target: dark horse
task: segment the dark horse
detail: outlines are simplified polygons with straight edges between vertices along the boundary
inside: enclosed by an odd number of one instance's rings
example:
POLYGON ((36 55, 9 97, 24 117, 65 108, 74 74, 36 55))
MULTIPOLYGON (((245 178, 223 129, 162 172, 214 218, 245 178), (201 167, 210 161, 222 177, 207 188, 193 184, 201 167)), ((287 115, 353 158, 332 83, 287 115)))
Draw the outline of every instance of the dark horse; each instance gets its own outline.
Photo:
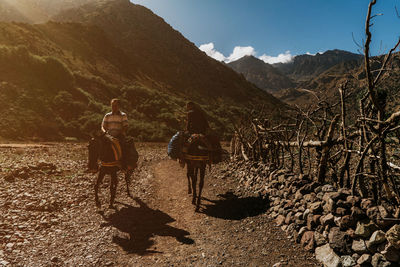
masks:
MULTIPOLYGON (((121 168, 121 164, 122 154, 121 149, 116 141, 113 137, 103 134, 91 139, 88 146, 89 150, 89 170, 94 170, 99 172, 95 186, 95 200, 97 208, 101 206, 98 196, 99 187, 103 180, 105 175, 108 174, 111 176, 110 193, 110 208, 112 208, 115 200, 117 186, 118 182, 117 173, 121 168), (100 161, 100 169, 99 166, 98 161, 100 161)), ((125 177, 127 193, 132 198, 129 188, 132 172, 133 174, 133 169, 131 169, 125 172, 125 177)))
POLYGON ((194 134, 190 136, 187 144, 184 149, 183 154, 184 160, 187 166, 188 190, 188 194, 192 194, 192 202, 196 207, 195 211, 199 211, 200 206, 201 202, 201 196, 204 185, 204 180, 206 167, 209 162, 210 164, 210 154, 211 148, 209 143, 205 136, 201 134, 194 134), (199 189, 198 194, 196 189, 197 185, 197 178, 200 171, 199 189))

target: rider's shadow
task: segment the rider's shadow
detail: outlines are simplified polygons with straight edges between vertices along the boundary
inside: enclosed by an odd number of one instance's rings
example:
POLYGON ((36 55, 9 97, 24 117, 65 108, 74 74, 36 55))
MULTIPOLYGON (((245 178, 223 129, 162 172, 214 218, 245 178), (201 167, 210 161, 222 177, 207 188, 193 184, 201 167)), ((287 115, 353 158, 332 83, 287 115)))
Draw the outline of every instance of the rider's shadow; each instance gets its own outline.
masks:
POLYGON ((121 232, 128 234, 124 237, 118 236, 113 236, 113 242, 117 244, 128 253, 134 253, 140 255, 144 255, 152 253, 162 253, 162 252, 148 249, 154 244, 153 237, 157 235, 160 236, 168 236, 175 237, 177 241, 183 244, 193 244, 195 241, 187 237, 190 233, 184 230, 167 225, 167 224, 176 221, 171 217, 162 211, 149 208, 144 202, 137 198, 135 200, 141 206, 137 207, 121 203, 125 206, 120 210, 109 216, 104 218, 107 222, 101 226, 113 226, 121 232))
POLYGON ((266 212, 269 206, 269 202, 267 198, 261 196, 257 197, 247 197, 241 198, 237 196, 231 192, 227 192, 224 194, 218 194, 219 199, 215 200, 211 200, 206 198, 203 199, 213 204, 205 204, 202 212, 207 215, 213 217, 219 218, 227 220, 240 220, 249 217, 253 217, 266 212))

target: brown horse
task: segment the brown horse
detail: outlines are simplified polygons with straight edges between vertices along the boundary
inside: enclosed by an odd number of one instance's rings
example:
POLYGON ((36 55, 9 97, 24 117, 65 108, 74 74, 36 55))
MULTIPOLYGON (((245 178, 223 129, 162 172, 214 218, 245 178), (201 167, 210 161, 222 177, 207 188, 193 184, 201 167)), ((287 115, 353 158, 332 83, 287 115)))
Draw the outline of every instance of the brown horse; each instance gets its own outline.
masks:
POLYGON ((201 196, 204 185, 204 180, 206 167, 210 160, 210 146, 205 136, 201 134, 194 134, 189 137, 188 144, 185 148, 183 155, 187 168, 188 190, 188 194, 192 194, 192 204, 196 205, 195 211, 199 211, 201 202, 201 196), (197 184, 197 179, 200 171, 199 191, 196 190, 197 184))
MULTIPOLYGON (((95 186, 95 198, 96 206, 100 208, 101 206, 98 196, 99 187, 107 173, 111 176, 110 193, 110 208, 113 208, 114 203, 115 199, 118 182, 117 172, 121 169, 121 163, 122 153, 120 147, 115 143, 115 139, 109 136, 105 135, 101 135, 93 138, 91 140, 88 147, 89 153, 89 159, 88 166, 90 171, 94 170, 99 172, 95 186), (100 161, 100 168, 98 162, 98 161, 100 161)), ((129 188, 130 183, 133 170, 132 168, 125 173, 126 188, 128 196, 132 197, 129 188)))

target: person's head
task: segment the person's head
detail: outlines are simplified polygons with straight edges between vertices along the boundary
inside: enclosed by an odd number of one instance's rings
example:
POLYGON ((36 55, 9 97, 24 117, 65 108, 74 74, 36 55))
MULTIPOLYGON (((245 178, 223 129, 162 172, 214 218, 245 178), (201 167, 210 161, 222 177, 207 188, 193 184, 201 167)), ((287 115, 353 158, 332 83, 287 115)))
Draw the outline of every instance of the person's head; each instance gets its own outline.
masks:
POLYGON ((187 110, 194 110, 196 107, 195 103, 191 101, 187 102, 186 106, 187 110))
POLYGON ((116 98, 115 98, 111 100, 111 104, 112 112, 119 112, 120 108, 119 110, 120 106, 120 100, 116 98))

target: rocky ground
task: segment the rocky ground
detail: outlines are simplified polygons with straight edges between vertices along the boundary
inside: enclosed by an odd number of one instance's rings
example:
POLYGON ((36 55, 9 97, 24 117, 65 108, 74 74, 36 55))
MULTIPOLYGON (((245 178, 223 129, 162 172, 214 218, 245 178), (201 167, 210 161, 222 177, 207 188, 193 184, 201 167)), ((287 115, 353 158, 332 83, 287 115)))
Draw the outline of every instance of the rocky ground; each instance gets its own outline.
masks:
POLYGON ((207 173, 201 212, 196 213, 187 194, 185 171, 175 162, 166 158, 166 144, 138 144, 138 150, 141 158, 130 187, 134 198, 128 197, 125 191, 125 183, 121 176, 118 188, 116 209, 108 209, 109 183, 107 178, 100 190, 103 209, 95 209, 93 191, 95 175, 85 173, 87 152, 85 144, 33 144, 29 145, 0 145, 0 266, 191 266, 318 266, 312 253, 306 252, 291 240, 286 235, 266 213, 268 199, 247 193, 230 174, 228 164, 221 164, 207 173))

